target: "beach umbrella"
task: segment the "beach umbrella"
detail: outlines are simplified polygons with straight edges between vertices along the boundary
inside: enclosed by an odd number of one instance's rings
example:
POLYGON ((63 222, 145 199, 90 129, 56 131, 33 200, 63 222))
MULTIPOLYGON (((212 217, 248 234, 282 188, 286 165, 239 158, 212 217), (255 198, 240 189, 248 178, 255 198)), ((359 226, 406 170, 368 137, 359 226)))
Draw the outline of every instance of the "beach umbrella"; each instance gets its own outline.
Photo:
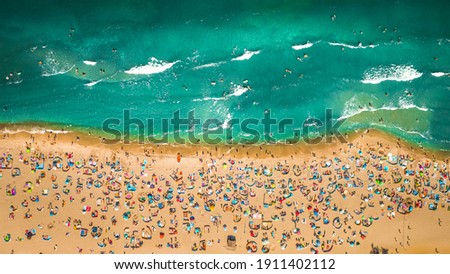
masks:
POLYGON ((150 240, 152 237, 152 231, 149 226, 145 226, 141 231, 141 235, 143 239, 150 240))
POLYGON ((6 190, 6 195, 9 196, 15 196, 16 194, 16 188, 15 186, 11 188, 10 185, 7 185, 6 190))
POLYGON ((80 236, 82 237, 86 237, 88 232, 88 230, 84 228, 81 228, 80 231, 80 236))
POLYGON ((333 220, 333 225, 336 229, 340 229, 342 226, 342 222, 341 224, 340 219, 339 217, 335 217, 333 220))

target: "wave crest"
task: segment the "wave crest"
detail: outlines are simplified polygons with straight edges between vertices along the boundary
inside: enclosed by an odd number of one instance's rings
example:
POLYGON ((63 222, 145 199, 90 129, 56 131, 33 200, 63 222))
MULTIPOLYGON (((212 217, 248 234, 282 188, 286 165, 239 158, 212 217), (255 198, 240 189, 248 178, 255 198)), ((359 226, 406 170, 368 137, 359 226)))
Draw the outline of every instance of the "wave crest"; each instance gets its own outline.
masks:
POLYGON ((440 72, 434 72, 430 74, 433 76, 436 77, 450 76, 450 73, 440 72))
POLYGON ((307 42, 304 44, 293 45, 292 48, 295 50, 299 50, 309 48, 313 46, 315 44, 313 43, 312 43, 308 41, 309 42, 307 42))
POLYGON ((213 97, 197 98, 192 100, 192 102, 212 101, 216 102, 217 101, 221 101, 228 100, 229 98, 234 96, 238 97, 251 90, 250 87, 246 86, 237 85, 233 85, 230 93, 223 97, 213 97))
POLYGON ((204 98, 198 98, 191 100, 194 102, 209 101, 219 101, 227 99, 224 97, 206 97, 204 98))
POLYGON ((84 60, 83 63, 90 66, 94 66, 98 63, 94 61, 84 60))
POLYGON ((234 58, 230 60, 233 61, 238 61, 249 60, 252 56, 260 54, 261 51, 260 50, 256 51, 250 51, 245 49, 243 54, 240 56, 234 58))
POLYGON ((379 45, 374 45, 372 44, 365 46, 360 42, 357 46, 349 45, 349 44, 333 42, 329 42, 328 44, 332 46, 338 46, 353 49, 357 49, 374 48, 378 46, 379 45))
POLYGON ((147 75, 160 73, 165 71, 169 69, 174 65, 179 62, 180 62, 180 60, 173 62, 169 62, 161 61, 153 57, 152 57, 150 62, 146 65, 132 67, 124 72, 128 74, 143 75, 147 75))
POLYGON ((217 67, 225 63, 226 62, 223 61, 215 63, 210 63, 202 65, 197 66, 192 69, 197 70, 210 67, 217 67))
POLYGON ((360 81, 365 84, 378 84, 384 81, 410 81, 420 77, 424 74, 418 71, 411 65, 407 66, 408 65, 392 65, 390 66, 381 66, 369 69, 364 73, 363 80, 360 81))
POLYGON ((84 84, 84 85, 88 87, 91 87, 97 84, 98 83, 102 81, 100 80, 96 80, 98 81, 94 81, 84 84))
POLYGON ((425 107, 420 107, 416 105, 412 102, 406 99, 402 98, 399 99, 398 106, 384 106, 379 108, 367 107, 365 106, 360 108, 361 104, 356 97, 352 97, 350 100, 345 103, 343 111, 341 116, 336 120, 341 120, 349 118, 358 115, 362 113, 370 112, 374 112, 384 110, 390 111, 403 110, 412 109, 416 109, 420 111, 425 112, 429 111, 429 109, 425 107))

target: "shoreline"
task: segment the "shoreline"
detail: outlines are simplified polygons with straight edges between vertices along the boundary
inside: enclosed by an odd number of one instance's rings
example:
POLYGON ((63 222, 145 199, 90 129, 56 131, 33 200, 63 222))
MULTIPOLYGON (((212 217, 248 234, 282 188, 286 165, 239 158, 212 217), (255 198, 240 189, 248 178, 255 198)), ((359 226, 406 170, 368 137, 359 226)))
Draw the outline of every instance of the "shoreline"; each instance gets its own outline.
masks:
POLYGON ((389 253, 450 253, 448 227, 450 223, 448 190, 443 195, 437 187, 439 174, 446 176, 450 154, 436 155, 427 151, 409 146, 381 132, 370 131, 364 134, 353 135, 347 144, 336 143, 313 146, 288 146, 266 145, 248 147, 236 146, 188 146, 112 145, 102 144, 97 136, 81 135, 78 142, 74 133, 58 134, 37 134, 21 133, 11 134, 0 142, 1 157, 13 157, 13 167, 20 168, 20 176, 14 176, 11 169, 0 169, 0 214, 5 215, 5 222, 0 223, 1 237, 10 237, 0 243, 0 253, 153 253, 247 253, 246 242, 256 242, 256 253, 308 253, 312 252, 353 253, 368 253, 373 251, 373 246, 387 248, 389 253), (434 195, 428 194, 413 211, 404 215, 398 213, 397 202, 411 200, 417 202, 418 197, 405 193, 412 191, 412 187, 422 193, 439 193, 440 201, 434 201, 434 195), (408 181, 419 178, 420 166, 431 162, 424 175, 432 182, 431 186, 416 187, 408 181), (417 171, 415 176, 406 175, 404 184, 390 182, 397 171, 405 168, 417 171), (393 191, 394 196, 376 194, 373 189, 378 189, 369 171, 386 180, 380 190, 393 191), (32 169, 37 165, 24 164, 32 157, 46 157, 42 171, 32 169), (389 153, 406 158, 405 166, 387 163, 389 153), (351 171, 352 180, 343 180, 341 167, 351 171), (236 236, 236 247, 227 246, 228 235, 236 236), (62 159, 63 168, 51 164, 56 155, 62 159), (359 165, 361 157, 371 157, 366 168, 359 165), (95 237, 93 228, 102 228, 103 234, 95 237), (331 204, 321 199, 329 190, 331 204), (162 204, 153 200, 154 196, 167 198, 162 204), (262 166, 268 167, 270 175, 262 174, 262 166), (26 239, 23 231, 36 231, 26 239), (72 161, 73 166, 65 169, 65 161, 72 161), (80 236, 80 229, 86 229, 88 236, 80 236), (13 186, 17 195, 7 196, 13 186), (111 164, 120 162, 120 170, 115 169, 111 164), (153 235, 148 241, 141 238, 149 233, 153 235), (119 184, 119 189, 110 184, 111 179, 119 184), (337 191, 328 188, 338 183, 337 191), (333 251, 326 251, 329 245, 334 246, 333 251), (137 245, 129 239, 141 240, 137 245), (92 182, 98 182, 98 188, 92 186, 92 182), (283 173, 283 166, 287 168, 287 175, 283 173), (427 209, 433 204, 436 210, 427 209), (192 216, 186 220, 185 213, 192 216), (293 185, 286 189, 287 182, 293 185), (260 227, 269 226, 266 231, 260 227))
MULTIPOLYGON (((132 149, 146 147, 151 149, 168 148, 186 150, 205 148, 209 150, 220 148, 222 152, 236 147, 240 147, 250 149, 258 147, 269 148, 278 147, 282 150, 289 148, 304 152, 319 149, 339 143, 333 135, 332 139, 332 143, 326 143, 323 141, 317 144, 308 144, 302 141, 292 144, 281 141, 273 143, 268 143, 264 142, 252 144, 232 143, 221 143, 215 144, 201 143, 194 143, 188 142, 184 144, 180 144, 175 142, 163 143, 155 143, 147 141, 143 143, 133 140, 126 144, 122 140, 114 144, 108 144, 101 141, 105 136, 101 134, 98 130, 90 130, 67 126, 42 123, 4 124, 0 123, 0 138, 6 134, 11 135, 31 135, 36 134, 40 135, 47 134, 56 134, 60 136, 64 135, 66 140, 76 141, 83 145, 101 145, 110 146, 115 149, 125 147, 132 149)), ((343 134, 348 144, 359 137, 367 135, 375 135, 385 139, 391 140, 416 151, 422 151, 426 155, 429 153, 441 159, 446 158, 450 156, 450 151, 435 147, 419 145, 387 132, 376 128, 363 130, 343 134)))

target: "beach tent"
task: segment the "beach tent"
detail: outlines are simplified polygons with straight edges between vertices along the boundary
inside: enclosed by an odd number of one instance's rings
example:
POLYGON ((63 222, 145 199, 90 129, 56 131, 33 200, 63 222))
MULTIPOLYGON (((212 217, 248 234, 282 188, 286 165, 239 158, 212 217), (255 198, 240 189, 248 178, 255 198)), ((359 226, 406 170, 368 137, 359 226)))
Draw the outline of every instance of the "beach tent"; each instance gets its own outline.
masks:
POLYGON ((64 171, 62 172, 68 172, 69 171, 71 166, 68 164, 64 166, 63 166, 62 170, 64 171))
POLYGON ((227 238, 227 246, 230 248, 236 248, 236 237, 233 235, 228 235, 227 238))
POLYGON ((261 226, 262 225, 258 225, 253 222, 254 221, 249 221, 249 225, 248 223, 250 229, 255 230, 259 230, 261 226))
POLYGON ((3 157, 1 158, 0 159, 0 169, 11 169, 12 167, 12 159, 8 159, 3 157))
POLYGON ((77 161, 75 165, 79 170, 80 168, 84 167, 84 163, 81 161, 77 161))
POLYGON ((336 229, 340 229, 342 226, 342 224, 339 217, 335 217, 333 220, 333 225, 336 229))
POLYGON ((111 191, 119 191, 121 188, 121 183, 117 182, 113 180, 109 182, 108 181, 107 188, 111 191))
POLYGON ((145 226, 147 227, 142 228, 141 233, 142 238, 148 240, 152 238, 152 231, 150 227, 149 226, 145 226))
POLYGON ((92 226, 91 233, 92 237, 96 238, 96 239, 100 237, 102 234, 102 228, 100 227, 94 226, 93 228, 92 226))
POLYGON ((253 253, 257 252, 257 243, 254 241, 250 241, 248 242, 247 243, 246 248, 248 252, 249 253, 253 253))
POLYGON ((84 228, 81 228, 80 231, 80 236, 82 237, 86 237, 88 232, 88 230, 84 228))
POLYGON ((157 222, 157 226, 161 228, 164 228, 166 223, 165 219, 161 220, 163 221, 159 220, 157 222))
POLYGON ((272 170, 269 168, 265 167, 263 171, 263 174, 268 177, 272 176, 273 174, 272 170))
POLYGON ((136 191, 137 187, 136 189, 136 184, 134 183, 128 182, 126 185, 127 191, 136 191))
POLYGON ((46 241, 49 241, 53 238, 49 235, 42 235, 42 239, 46 241))
POLYGON ((16 177, 21 175, 21 172, 19 168, 13 168, 11 172, 12 177, 16 177))
POLYGON ((233 217, 233 221, 237 223, 238 222, 240 222, 242 218, 240 214, 235 214, 233 217))
POLYGON ((169 235, 177 235, 178 233, 177 229, 174 227, 169 227, 169 235))
POLYGON ((63 166, 63 162, 62 158, 58 157, 55 157, 53 160, 52 166, 57 169, 61 169, 63 166))
POLYGON ((132 179, 134 175, 134 172, 128 173, 127 171, 124 175, 125 179, 130 180, 128 179, 132 179))
POLYGON ((261 225, 261 229, 264 230, 270 230, 273 226, 273 222, 270 220, 263 220, 261 225))
POLYGON ((215 202, 214 200, 210 200, 208 201, 206 202, 208 203, 205 203, 204 207, 207 212, 210 212, 214 210, 215 206, 215 202))
POLYGON ((93 171, 90 167, 85 167, 83 170, 83 175, 88 175, 88 176, 92 175, 93 171))
POLYGON ((14 187, 12 187, 9 185, 7 185, 6 190, 6 195, 9 196, 15 196, 16 194, 16 189, 15 185, 14 187))
POLYGON ((36 162, 36 164, 35 169, 38 170, 44 170, 44 161, 42 161, 39 165, 39 162, 36 162))

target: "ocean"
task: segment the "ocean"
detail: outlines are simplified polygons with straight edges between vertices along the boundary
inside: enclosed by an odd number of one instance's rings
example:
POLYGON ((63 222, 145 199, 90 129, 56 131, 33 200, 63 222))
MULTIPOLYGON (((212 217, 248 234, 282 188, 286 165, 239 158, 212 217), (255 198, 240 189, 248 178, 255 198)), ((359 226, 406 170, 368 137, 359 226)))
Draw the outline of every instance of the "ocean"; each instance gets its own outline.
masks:
MULTIPOLYGON (((253 128, 261 136, 268 135, 259 122, 267 113, 274 119, 292 119, 283 132, 277 124, 272 126, 269 135, 273 140, 282 142, 306 124, 313 135, 324 133, 320 121, 327 120, 326 109, 331 109, 331 123, 343 122, 338 131, 343 133, 376 128, 422 146, 444 150, 450 149, 450 21, 448 1, 359 1, 351 0, 295 1, 291 0, 261 1, 83 1, 19 1, 2 2, 0 38, 0 123, 47 126, 59 129, 101 132, 106 120, 117 119, 123 122, 125 109, 132 119, 153 119, 157 126, 164 119, 172 119, 177 112, 185 119, 191 110, 202 123, 208 119, 218 119, 210 128, 231 129, 233 140, 245 139, 250 134, 230 121, 259 121, 253 128)), ((202 124, 178 129, 156 126, 152 135, 162 137, 178 132, 182 135, 201 131, 202 124)), ((132 126, 131 133, 135 137, 139 130, 132 126)))

